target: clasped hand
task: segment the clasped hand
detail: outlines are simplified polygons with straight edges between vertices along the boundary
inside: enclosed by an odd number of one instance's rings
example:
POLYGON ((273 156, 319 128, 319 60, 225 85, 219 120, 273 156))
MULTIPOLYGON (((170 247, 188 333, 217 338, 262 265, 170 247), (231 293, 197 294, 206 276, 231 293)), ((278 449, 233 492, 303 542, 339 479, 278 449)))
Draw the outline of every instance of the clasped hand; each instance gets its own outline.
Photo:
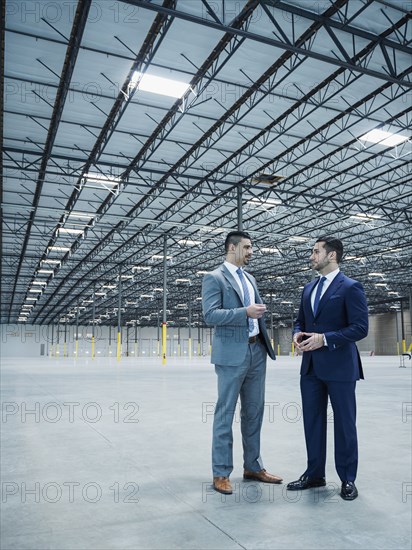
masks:
POLYGON ((249 317, 253 319, 258 319, 262 317, 266 311, 266 305, 262 304, 250 304, 246 309, 247 317, 249 317))
POLYGON ((299 350, 303 352, 308 351, 312 351, 320 348, 324 346, 323 334, 317 333, 299 332, 294 335, 293 340, 295 345, 299 350))

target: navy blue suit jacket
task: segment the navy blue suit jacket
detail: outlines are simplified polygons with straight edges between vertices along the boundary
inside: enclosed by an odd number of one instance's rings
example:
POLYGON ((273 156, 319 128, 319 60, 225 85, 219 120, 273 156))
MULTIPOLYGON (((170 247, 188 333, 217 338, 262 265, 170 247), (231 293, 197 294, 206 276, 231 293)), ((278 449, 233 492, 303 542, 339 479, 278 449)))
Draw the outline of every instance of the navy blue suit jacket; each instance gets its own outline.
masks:
POLYGON ((307 374, 311 364, 317 377, 322 380, 339 381, 354 381, 364 377, 359 353, 355 342, 364 338, 368 332, 368 311, 366 297, 362 285, 357 281, 349 278, 340 271, 329 286, 320 300, 316 316, 314 316, 311 305, 311 294, 318 281, 318 278, 307 284, 303 290, 299 312, 294 325, 294 332, 313 332, 325 334, 328 345, 313 351, 308 351, 303 353, 301 368, 301 375, 307 374))

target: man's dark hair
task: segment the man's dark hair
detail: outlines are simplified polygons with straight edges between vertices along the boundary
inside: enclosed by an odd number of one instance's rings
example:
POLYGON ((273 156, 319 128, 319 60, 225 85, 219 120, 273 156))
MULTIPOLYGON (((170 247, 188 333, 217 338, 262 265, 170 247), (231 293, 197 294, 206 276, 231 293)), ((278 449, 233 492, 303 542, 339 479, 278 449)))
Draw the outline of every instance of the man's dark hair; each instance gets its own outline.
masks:
POLYGON ((340 263, 343 255, 343 242, 339 239, 334 237, 322 236, 317 239, 316 242, 324 242, 324 247, 328 253, 334 251, 336 252, 336 257, 337 263, 340 263))
POLYGON ((242 231, 232 231, 230 232, 229 232, 225 240, 225 252, 227 253, 229 249, 229 245, 232 244, 236 245, 240 243, 241 239, 247 239, 251 240, 251 239, 250 235, 246 232, 242 231))

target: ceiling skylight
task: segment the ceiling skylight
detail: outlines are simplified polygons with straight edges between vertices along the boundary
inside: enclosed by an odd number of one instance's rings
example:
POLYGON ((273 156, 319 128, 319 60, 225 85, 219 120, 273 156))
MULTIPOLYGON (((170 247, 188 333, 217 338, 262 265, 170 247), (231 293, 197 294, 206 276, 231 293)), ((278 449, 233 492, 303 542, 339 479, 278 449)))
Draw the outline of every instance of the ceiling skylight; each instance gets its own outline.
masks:
POLYGON ((359 136, 359 140, 365 141, 385 146, 393 147, 398 145, 408 140, 408 136, 397 134, 392 133, 377 129, 374 129, 360 137, 359 136))
POLYGON ((137 87, 139 90, 177 98, 181 98, 189 88, 189 84, 184 82, 174 80, 166 78, 150 75, 146 73, 142 75, 140 72, 135 71, 130 82, 130 87, 137 87))

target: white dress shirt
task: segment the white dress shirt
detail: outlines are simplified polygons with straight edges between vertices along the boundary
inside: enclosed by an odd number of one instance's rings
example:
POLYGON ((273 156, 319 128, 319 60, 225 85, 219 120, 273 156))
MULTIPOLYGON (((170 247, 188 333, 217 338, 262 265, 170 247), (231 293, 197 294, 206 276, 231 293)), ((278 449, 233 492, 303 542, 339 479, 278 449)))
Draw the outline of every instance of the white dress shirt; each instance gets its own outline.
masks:
MULTIPOLYGON (((235 279, 239 287, 240 293, 244 302, 244 296, 242 284, 239 277, 238 273, 236 272, 238 268, 237 266, 227 261, 224 261, 224 266, 228 269, 235 279)), ((243 275, 249 292, 250 300, 251 304, 256 304, 255 297, 255 293, 254 289, 247 276, 243 275)), ((258 319, 252 319, 253 323, 253 330, 249 332, 249 337, 258 335, 259 333, 258 319)))
MULTIPOLYGON (((321 290, 320 301, 327 289, 334 279, 338 274, 340 270, 339 271, 339 268, 335 270, 326 275, 324 275, 325 279, 323 283, 322 292, 321 290)), ((312 312, 314 309, 314 304, 316 292, 319 282, 314 288, 311 294, 311 302, 312 312)), ((328 346, 327 341, 325 335, 323 335, 323 339, 325 347, 326 346, 328 346)))

